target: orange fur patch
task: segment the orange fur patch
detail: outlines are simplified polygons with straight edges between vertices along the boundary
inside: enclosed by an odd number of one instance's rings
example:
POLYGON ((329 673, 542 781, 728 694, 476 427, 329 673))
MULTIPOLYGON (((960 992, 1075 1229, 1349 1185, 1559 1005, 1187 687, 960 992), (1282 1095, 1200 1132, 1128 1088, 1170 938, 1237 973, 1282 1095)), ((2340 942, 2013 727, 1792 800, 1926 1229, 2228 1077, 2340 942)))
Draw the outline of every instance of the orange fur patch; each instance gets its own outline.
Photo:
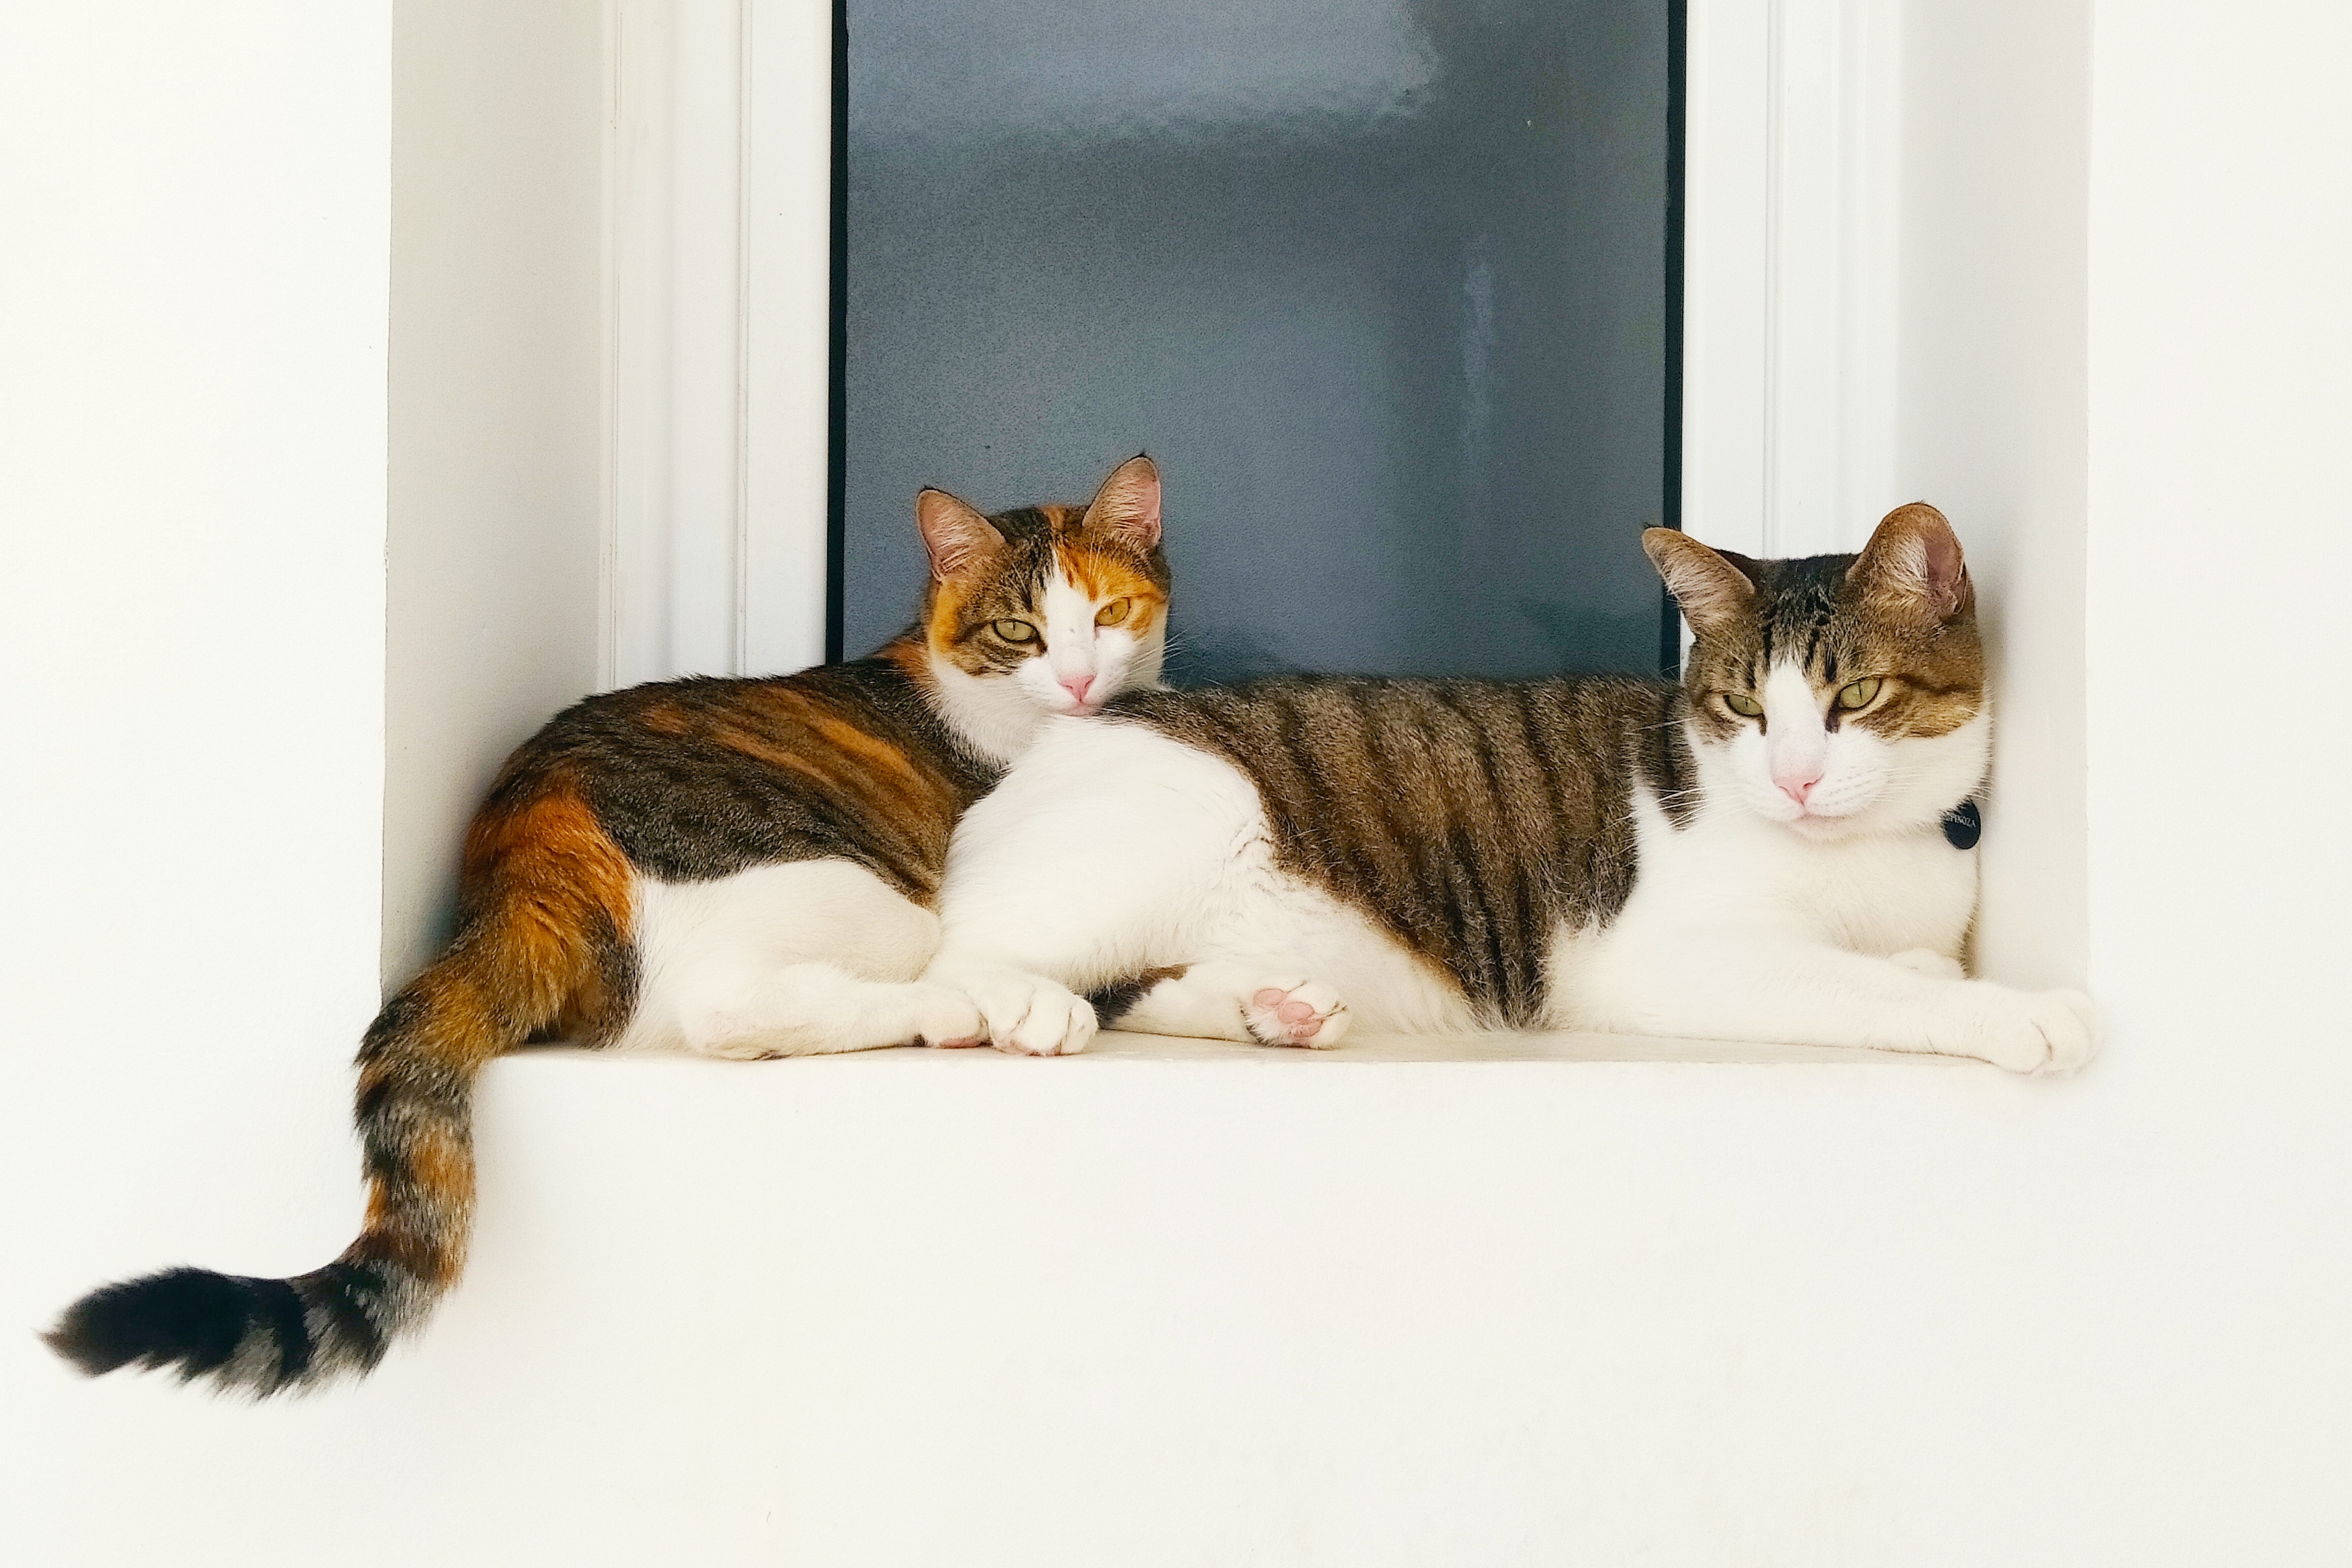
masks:
POLYGON ((375 1183, 372 1188, 362 1234, 350 1255, 391 1261, 429 1285, 446 1286, 463 1271, 466 1240, 475 1192, 475 1165, 470 1149, 452 1129, 426 1121, 413 1132, 403 1149, 407 1178, 399 1184, 375 1183))
POLYGON ((1100 601, 1126 597, 1134 601, 1134 623, 1148 624, 1149 616, 1163 609, 1167 597, 1134 561, 1115 552, 1097 549, 1064 539, 1055 542, 1056 561, 1065 576, 1081 591, 1100 601))
POLYGON ((926 693, 932 691, 934 678, 922 644, 909 637, 896 639, 879 650, 879 656, 892 661, 926 693))
POLYGON ((513 804, 496 793, 470 826, 463 858, 463 898, 469 909, 453 947, 388 1005, 361 1059, 362 1127, 396 1151, 392 1164, 373 1173, 365 1228, 345 1258, 389 1265, 432 1287, 446 1286, 462 1269, 474 1189, 474 1165, 463 1118, 462 1088, 488 1059, 551 1024, 593 1024, 611 1005, 599 949, 627 937, 632 920, 632 876, 626 858, 578 793, 561 780, 545 780, 513 804))
POLYGON ((341 1256, 344 1261, 387 1264, 415 1279, 446 1286, 462 1268, 465 1252, 461 1225, 445 1227, 450 1233, 436 1237, 412 1235, 401 1226, 385 1205, 384 1190, 380 1184, 373 1191, 362 1232, 341 1256))
POLYGON ((564 1015, 572 994, 593 972, 596 938, 626 941, 633 923, 632 873, 626 858, 576 792, 558 784, 510 811, 485 808, 469 830, 463 860, 463 880, 478 890, 478 904, 487 920, 464 945, 464 956, 487 968, 489 994, 521 1004, 526 1029, 542 1028, 564 1015))
POLYGON ((944 654, 951 649, 955 642, 963 595, 961 584, 951 581, 932 583, 924 619, 924 625, 927 640, 933 650, 944 654))

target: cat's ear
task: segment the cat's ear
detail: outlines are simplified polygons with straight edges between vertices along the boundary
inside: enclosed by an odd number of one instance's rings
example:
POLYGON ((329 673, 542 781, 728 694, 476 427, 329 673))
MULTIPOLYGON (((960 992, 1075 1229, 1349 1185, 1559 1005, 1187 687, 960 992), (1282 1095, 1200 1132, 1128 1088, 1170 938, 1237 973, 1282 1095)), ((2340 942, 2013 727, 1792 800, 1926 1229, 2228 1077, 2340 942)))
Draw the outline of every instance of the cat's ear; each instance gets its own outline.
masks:
POLYGON ((1847 573, 1848 579, 1874 603, 1895 616, 1941 624, 1953 619, 1973 605, 1973 591, 1958 540, 1944 514, 1926 502, 1913 502, 1892 510, 1881 521, 1863 552, 1847 573))
POLYGON ((971 506, 943 490, 925 487, 915 500, 917 520, 935 579, 944 582, 963 573, 1003 545, 1004 538, 986 518, 971 506))
POLYGON ((1157 466, 1148 455, 1140 454, 1122 463, 1104 480, 1084 516, 1082 526, 1087 531, 1121 539, 1146 552, 1158 546, 1161 537, 1161 482, 1157 466))
POLYGON ((1714 550, 1677 530, 1652 526, 1643 531, 1643 546, 1697 635, 1706 636, 1727 628, 1748 616, 1754 593, 1751 561, 1735 552, 1714 550))

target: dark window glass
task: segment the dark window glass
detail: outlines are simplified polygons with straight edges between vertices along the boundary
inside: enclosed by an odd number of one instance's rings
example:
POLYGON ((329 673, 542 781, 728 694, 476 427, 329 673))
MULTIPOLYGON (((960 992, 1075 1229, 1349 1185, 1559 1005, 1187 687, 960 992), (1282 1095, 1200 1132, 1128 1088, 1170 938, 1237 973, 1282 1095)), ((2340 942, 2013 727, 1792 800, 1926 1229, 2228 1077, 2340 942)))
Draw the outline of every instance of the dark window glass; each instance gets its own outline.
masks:
POLYGON ((938 482, 987 509, 1036 499, 1082 499, 1115 461, 1146 448, 1163 463, 1178 595, 1171 675, 1192 681, 1276 668, 1520 674, 1566 668, 1657 668, 1661 599, 1636 536, 1661 517, 1665 431, 1668 6, 1588 0, 849 0, 842 639, 855 655, 907 621, 922 572, 908 518, 915 489, 938 482))

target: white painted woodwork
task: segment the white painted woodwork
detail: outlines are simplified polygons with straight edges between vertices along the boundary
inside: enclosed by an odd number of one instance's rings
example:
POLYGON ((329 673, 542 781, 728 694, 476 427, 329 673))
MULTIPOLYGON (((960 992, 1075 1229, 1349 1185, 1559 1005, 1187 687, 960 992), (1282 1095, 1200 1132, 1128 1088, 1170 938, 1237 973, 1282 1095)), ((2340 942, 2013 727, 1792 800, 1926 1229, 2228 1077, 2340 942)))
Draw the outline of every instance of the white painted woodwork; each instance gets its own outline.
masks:
POLYGON ((767 672, 823 659, 829 342, 831 8, 824 0, 614 0, 615 101, 612 127, 613 519, 609 551, 610 684, 625 685, 677 675, 767 672))
POLYGON ((1690 0, 1685 205, 1685 527, 1697 538, 1755 556, 1801 555, 1855 549, 1879 516, 1903 500, 1892 484, 1897 367, 1902 7, 1886 0, 1690 0))

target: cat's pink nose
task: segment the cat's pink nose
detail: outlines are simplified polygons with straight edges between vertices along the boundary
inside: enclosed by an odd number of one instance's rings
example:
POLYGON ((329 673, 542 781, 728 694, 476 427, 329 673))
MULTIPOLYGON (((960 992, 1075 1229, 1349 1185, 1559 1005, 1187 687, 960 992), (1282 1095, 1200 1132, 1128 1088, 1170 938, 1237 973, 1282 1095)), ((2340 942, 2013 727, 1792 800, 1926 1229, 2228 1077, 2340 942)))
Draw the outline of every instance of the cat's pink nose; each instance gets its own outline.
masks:
POLYGON ((1096 678, 1089 672, 1082 674, 1059 677, 1059 684, 1069 692, 1075 700, 1084 706, 1088 700, 1087 693, 1096 678))
POLYGON ((1775 783, 1784 795, 1801 806, 1806 805, 1811 789, 1818 784, 1820 777, 1819 771, 1800 774, 1776 774, 1775 783))

